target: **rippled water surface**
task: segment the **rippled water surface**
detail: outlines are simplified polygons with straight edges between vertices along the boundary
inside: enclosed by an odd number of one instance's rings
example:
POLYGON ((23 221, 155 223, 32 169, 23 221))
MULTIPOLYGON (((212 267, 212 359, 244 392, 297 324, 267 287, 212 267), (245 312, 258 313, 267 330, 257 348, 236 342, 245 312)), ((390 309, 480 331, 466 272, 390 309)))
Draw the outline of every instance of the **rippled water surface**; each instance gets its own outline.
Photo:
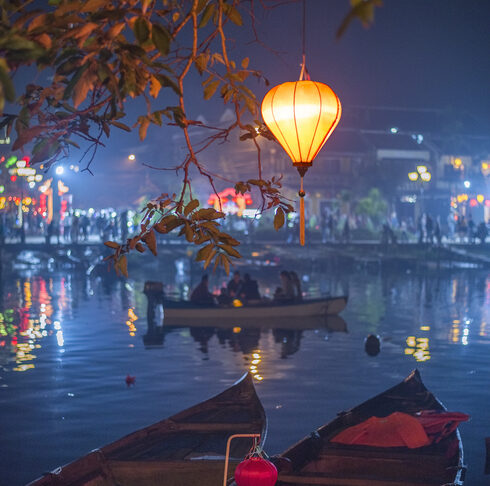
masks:
MULTIPOLYGON (((490 436, 490 278, 485 271, 473 270, 422 274, 343 272, 316 265, 306 271, 296 268, 311 295, 349 293, 349 303, 341 318, 330 322, 298 322, 295 329, 282 329, 279 323, 264 323, 263 329, 246 329, 237 322, 225 327, 187 327, 166 329, 163 343, 145 347, 142 339, 146 332, 146 298, 142 292, 144 280, 166 280, 168 291, 186 291, 185 262, 169 263, 168 268, 136 269, 128 281, 88 279, 80 272, 51 273, 34 271, 4 275, 1 288, 0 341, 0 434, 1 448, 0 485, 18 486, 95 448, 207 398, 229 386, 247 370, 255 372, 257 389, 269 419, 268 454, 275 454, 334 417, 338 411, 347 409, 401 381, 415 367, 419 368, 426 385, 451 410, 469 413, 473 419, 461 427, 468 470, 466 485, 477 486, 489 483, 484 474, 484 436, 490 436), (364 338, 371 333, 382 336, 381 354, 372 358, 364 352, 364 338), (135 377, 135 386, 128 387, 124 380, 127 374, 135 377)), ((264 292, 272 293, 280 268, 250 269, 264 292)), ((224 278, 213 277, 212 286, 218 289, 224 278)))

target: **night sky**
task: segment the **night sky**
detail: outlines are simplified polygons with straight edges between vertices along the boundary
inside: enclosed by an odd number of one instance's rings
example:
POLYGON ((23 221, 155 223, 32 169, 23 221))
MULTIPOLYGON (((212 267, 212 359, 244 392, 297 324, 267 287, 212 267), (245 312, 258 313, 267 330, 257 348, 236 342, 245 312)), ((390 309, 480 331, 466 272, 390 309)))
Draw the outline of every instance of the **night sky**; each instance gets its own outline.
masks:
MULTIPOLYGON (((381 8, 376 9, 374 24, 366 30, 356 19, 340 40, 335 40, 335 32, 349 8, 347 0, 306 0, 306 45, 307 65, 312 78, 330 85, 339 96, 344 106, 372 106, 426 108, 452 108, 455 113, 464 112, 480 121, 483 133, 490 124, 490 1, 483 0, 387 0, 381 8)), ((171 136, 177 129, 152 127, 145 142, 140 143, 136 132, 130 135, 114 130, 107 149, 100 150, 93 165, 95 176, 83 175, 72 181, 76 204, 86 206, 88 201, 78 189, 90 183, 94 193, 101 196, 114 191, 116 204, 132 203, 143 191, 149 177, 156 182, 172 173, 156 174, 138 164, 144 162, 170 167, 175 164, 171 136), (127 160, 128 153, 137 154, 137 163, 130 164, 127 160)), ((229 57, 239 61, 247 55, 251 58, 250 66, 262 71, 272 85, 299 78, 302 44, 302 2, 284 4, 264 12, 256 1, 256 27, 260 40, 271 49, 266 49, 254 40, 251 31, 245 27, 233 29, 232 35, 237 39, 229 57)), ((187 84, 194 92, 188 103, 191 118, 201 115, 211 121, 219 119, 224 107, 217 95, 209 103, 202 100, 199 76, 194 75, 187 84)), ((265 93, 267 87, 254 81, 250 85, 260 100, 265 93)), ((155 186, 148 189, 149 196, 153 189, 159 189, 155 186)))

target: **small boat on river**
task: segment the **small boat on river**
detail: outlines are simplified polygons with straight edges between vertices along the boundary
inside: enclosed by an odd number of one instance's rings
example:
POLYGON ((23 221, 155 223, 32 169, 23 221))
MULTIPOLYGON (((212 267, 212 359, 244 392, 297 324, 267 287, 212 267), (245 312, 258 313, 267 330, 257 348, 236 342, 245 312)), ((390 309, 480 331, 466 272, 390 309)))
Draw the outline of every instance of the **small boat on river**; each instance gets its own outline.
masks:
MULTIPOLYGON (((135 432, 90 453, 32 482, 27 486, 184 486, 196 484, 200 486, 215 486, 223 481, 224 459, 227 440, 232 434, 261 434, 261 444, 266 438, 266 419, 264 410, 254 388, 252 374, 247 374, 231 387, 218 395, 157 423, 135 432)), ((231 442, 229 475, 252 447, 252 438, 238 438, 231 442)))
POLYGON ((263 319, 287 317, 288 318, 297 318, 301 319, 307 317, 337 315, 347 306, 348 296, 339 296, 337 297, 331 297, 307 300, 295 303, 279 303, 271 301, 265 301, 252 305, 244 305, 239 307, 229 306, 201 306, 185 301, 176 301, 164 300, 164 318, 166 323, 171 320, 178 319, 184 319, 188 321, 195 319, 199 320, 206 319, 222 320, 237 319, 263 319))
MULTIPOLYGON (((341 486, 455 486, 463 484, 465 468, 463 464, 463 448, 457 425, 460 421, 467 420, 468 416, 456 413, 447 415, 445 407, 424 385, 418 371, 414 370, 404 381, 397 385, 346 412, 342 412, 332 421, 288 449, 275 460, 280 473, 277 486, 330 485, 341 486), (418 416, 427 418, 433 428, 442 424, 443 433, 435 439, 427 432, 428 437, 434 439, 430 444, 420 447, 413 443, 415 433, 412 427, 402 427, 406 437, 394 438, 395 430, 385 427, 382 435, 379 428, 374 435, 377 446, 358 444, 369 442, 361 433, 366 433, 365 423, 378 417, 378 422, 387 422, 390 416, 411 415, 410 420, 417 420, 418 416), (389 442, 395 443, 406 440, 406 446, 387 446, 389 442), (341 435, 356 439, 350 442, 340 439, 341 435), (384 443, 379 444, 381 435, 384 443), (452 423, 452 416, 456 417, 452 423)), ((397 423, 397 431, 400 435, 400 428, 397 423)))

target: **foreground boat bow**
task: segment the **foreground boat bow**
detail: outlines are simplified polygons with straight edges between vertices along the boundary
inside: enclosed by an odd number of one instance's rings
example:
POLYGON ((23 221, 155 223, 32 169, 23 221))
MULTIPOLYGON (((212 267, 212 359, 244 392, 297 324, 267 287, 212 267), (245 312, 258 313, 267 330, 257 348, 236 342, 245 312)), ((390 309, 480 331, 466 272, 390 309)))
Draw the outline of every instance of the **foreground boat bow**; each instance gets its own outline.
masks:
POLYGON ((280 470, 278 486, 328 485, 335 486, 421 486, 462 485, 464 479, 463 452, 461 439, 457 429, 439 442, 423 447, 416 448, 400 447, 380 447, 334 443, 332 439, 340 432, 363 422, 371 417, 386 417, 395 412, 410 414, 425 410, 446 411, 445 407, 423 384, 419 373, 416 369, 404 381, 347 412, 343 412, 335 419, 288 449, 280 457, 277 464, 280 470))
MULTIPOLYGON (((226 443, 230 435, 240 433, 259 433, 263 443, 266 433, 266 423, 265 412, 255 391, 252 375, 247 374, 238 382, 220 394, 166 419, 122 438, 32 482, 29 486, 187 486, 195 484, 201 486, 215 486, 222 481, 226 443)), ((251 439, 234 439, 231 450, 230 474, 251 448, 251 439)))

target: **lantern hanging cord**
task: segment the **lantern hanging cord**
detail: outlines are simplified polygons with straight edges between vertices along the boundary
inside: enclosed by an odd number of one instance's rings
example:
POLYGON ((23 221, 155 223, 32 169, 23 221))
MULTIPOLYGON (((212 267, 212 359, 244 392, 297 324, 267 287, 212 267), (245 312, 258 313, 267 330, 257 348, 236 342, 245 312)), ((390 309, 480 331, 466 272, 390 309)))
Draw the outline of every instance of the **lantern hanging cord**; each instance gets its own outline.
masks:
POLYGON ((306 68, 306 0, 303 0, 302 5, 303 16, 302 23, 302 62, 300 75, 299 80, 310 79, 308 72, 306 68))

